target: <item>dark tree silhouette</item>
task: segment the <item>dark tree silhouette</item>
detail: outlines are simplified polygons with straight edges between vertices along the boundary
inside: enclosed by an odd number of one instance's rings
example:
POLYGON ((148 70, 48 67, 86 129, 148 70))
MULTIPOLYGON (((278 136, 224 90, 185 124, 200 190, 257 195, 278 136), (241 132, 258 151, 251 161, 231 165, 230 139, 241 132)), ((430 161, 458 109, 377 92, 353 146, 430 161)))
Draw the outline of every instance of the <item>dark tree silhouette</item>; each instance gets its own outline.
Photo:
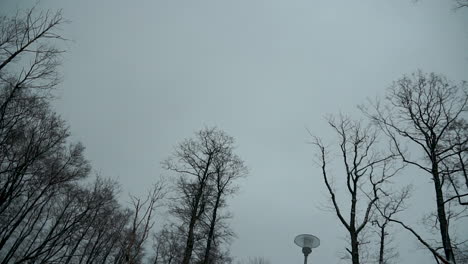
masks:
POLYGON ((394 216, 406 209, 405 206, 405 202, 409 197, 412 189, 409 185, 398 192, 386 191, 386 195, 384 195, 374 204, 379 213, 375 215, 371 225, 375 227, 374 233, 377 233, 378 241, 378 245, 377 262, 380 264, 384 264, 397 263, 395 259, 398 257, 398 253, 394 247, 392 247, 393 238, 389 231, 390 225, 394 216))
POLYGON ((317 148, 319 164, 321 168, 324 182, 331 199, 333 210, 336 214, 340 222, 345 228, 349 235, 351 249, 345 248, 349 254, 353 264, 357 264, 361 263, 360 253, 361 237, 364 229, 372 219, 374 207, 380 196, 384 195, 382 190, 382 186, 388 179, 396 174, 402 168, 395 163, 395 154, 385 154, 378 150, 378 132, 370 126, 366 126, 361 122, 353 121, 349 118, 341 115, 337 120, 332 117, 328 118, 328 123, 335 133, 338 139, 337 145, 344 170, 340 172, 337 179, 344 183, 349 196, 349 200, 338 197, 338 193, 332 183, 332 177, 329 170, 330 166, 337 168, 332 162, 329 154, 329 150, 319 138, 315 137, 313 143, 317 148), (348 202, 350 207, 346 210, 349 214, 349 218, 345 217, 345 208, 348 202))
MULTIPOLYGON (((244 163, 238 156, 233 153, 233 147, 234 141, 232 137, 225 136, 225 142, 226 146, 224 150, 217 155, 213 162, 214 173, 213 177, 210 181, 210 186, 212 189, 211 206, 211 212, 207 219, 209 219, 206 245, 205 252, 203 259, 203 263, 209 264, 213 262, 213 259, 210 255, 213 243, 216 238, 216 228, 219 228, 222 224, 220 214, 221 209, 226 206, 225 203, 226 196, 232 195, 236 190, 235 182, 238 178, 243 177, 247 174, 247 169, 244 164, 244 163)), ((227 226, 221 230, 228 230, 227 226)))
POLYGON ((165 182, 161 181, 154 185, 144 200, 134 196, 131 197, 133 210, 130 220, 130 226, 126 229, 125 239, 123 240, 122 249, 123 257, 125 261, 124 263, 132 264, 141 263, 144 253, 144 245, 154 225, 154 216, 156 208, 161 205, 160 203, 166 194, 165 182))
POLYGON ((45 166, 65 162, 69 157, 72 165, 81 166, 85 171, 87 166, 81 156, 82 149, 80 145, 70 147, 70 151, 66 150, 65 142, 69 135, 63 121, 49 109, 50 90, 57 85, 59 78, 57 71, 58 57, 61 52, 47 43, 52 38, 61 39, 54 32, 63 21, 59 11, 55 14, 45 13, 34 16, 34 10, 30 10, 22 17, 19 13, 13 18, 2 17, 0 25, 0 157, 1 175, 0 184, 0 215, 6 210, 25 192, 24 183, 32 181, 34 177, 56 177, 56 179, 44 180, 34 179, 40 182, 53 185, 66 179, 60 179, 63 175, 52 174, 32 175, 29 170, 42 171, 35 166, 45 166), (52 157, 51 153, 56 153, 54 162, 52 157))
POLYGON ((182 260, 180 252, 184 247, 184 241, 185 234, 181 232, 179 228, 173 224, 169 224, 171 225, 166 225, 160 230, 156 233, 153 234, 153 246, 154 254, 152 262, 154 264, 171 264, 180 263, 182 260))
MULTIPOLYGON (((220 211, 226 198, 235 190, 234 180, 246 174, 246 169, 241 159, 233 153, 234 139, 216 128, 206 128, 196 133, 196 138, 186 140, 177 146, 172 156, 163 163, 164 168, 176 174, 175 195, 170 211, 173 216, 179 219, 182 225, 180 229, 186 234, 186 239, 183 256, 182 263, 187 264, 192 260, 192 256, 195 250, 203 252, 197 258, 203 263, 211 263, 213 244, 219 235, 227 235, 231 236, 231 232, 220 231, 226 226, 221 224, 220 211)), ((221 247, 217 245, 217 249, 218 253, 221 247)), ((217 242, 223 242, 219 238, 217 242)))
MULTIPOLYGON (((395 82, 390 88, 383 104, 379 102, 372 103, 372 112, 363 109, 386 134, 390 138, 392 143, 391 150, 406 163, 420 169, 428 175, 434 184, 434 194, 436 205, 436 215, 443 253, 445 262, 455 263, 454 244, 451 238, 449 220, 453 213, 448 211, 449 202, 457 202, 462 205, 467 203, 461 199, 468 197, 468 183, 466 175, 466 158, 468 138, 466 116, 468 97, 466 83, 456 84, 449 81, 443 76, 432 73, 428 74, 418 71, 395 82), (410 156, 406 146, 419 150, 410 156)), ((430 248, 439 248, 439 246, 433 246, 430 248)), ((418 239, 422 237, 418 235, 418 239)))
POLYGON ((65 21, 59 12, 40 12, 32 9, 23 13, 19 12, 12 18, 0 17, 0 263, 112 263, 116 264, 137 263, 142 259, 144 243, 152 227, 154 210, 164 191, 163 185, 157 184, 146 200, 133 197, 133 210, 123 208, 117 201, 118 184, 98 177, 91 185, 83 182, 89 177, 91 168, 83 154, 84 148, 80 143, 71 143, 69 130, 66 124, 52 109, 50 103, 53 98, 53 90, 60 81, 58 69, 62 52, 53 45, 56 40, 65 40, 57 33, 60 27, 65 21))

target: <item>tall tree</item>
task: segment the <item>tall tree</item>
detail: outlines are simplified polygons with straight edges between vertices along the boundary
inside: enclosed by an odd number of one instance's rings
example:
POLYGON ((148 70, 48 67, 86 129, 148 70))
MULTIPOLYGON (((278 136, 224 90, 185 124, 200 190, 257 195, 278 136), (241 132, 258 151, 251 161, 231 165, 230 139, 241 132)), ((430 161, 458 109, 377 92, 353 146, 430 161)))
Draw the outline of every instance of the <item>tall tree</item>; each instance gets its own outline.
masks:
POLYGON ((65 190, 75 191, 71 187, 89 174, 90 168, 83 155, 83 145, 69 143, 69 133, 64 121, 50 109, 51 90, 58 84, 59 78, 58 70, 60 51, 51 44, 53 39, 63 39, 55 33, 64 20, 59 12, 51 12, 35 13, 35 10, 30 10, 25 13, 19 13, 12 18, 0 17, 0 123, 0 255, 3 263, 10 262, 10 259, 20 259, 16 262, 29 261, 41 252, 41 258, 51 254, 53 246, 71 230, 70 224, 75 222, 69 209, 75 206, 76 200, 66 196, 65 190))
POLYGON ((164 168, 176 174, 175 195, 171 208, 171 213, 183 223, 186 234, 186 239, 182 262, 184 264, 189 264, 196 246, 196 242, 206 241, 201 259, 202 263, 208 263, 213 242, 215 238, 216 230, 223 227, 219 222, 219 211, 227 196, 232 192, 234 180, 244 175, 246 170, 241 159, 234 154, 234 139, 226 133, 215 128, 206 128, 196 133, 195 138, 187 139, 177 146, 172 156, 163 163, 164 168), (196 230, 206 230, 202 223, 208 223, 208 235, 197 234, 196 230), (209 220, 206 220, 207 215, 209 220))
MULTIPOLYGON (((6 210, 25 192, 24 183, 30 183, 38 174, 31 174, 30 170, 39 171, 38 164, 53 164, 52 157, 62 158, 65 163, 68 157, 81 160, 69 160, 73 166, 78 165, 85 169, 86 165, 81 157, 82 145, 71 146, 70 152, 66 150, 65 142, 69 135, 64 123, 49 107, 50 91, 58 84, 59 78, 58 69, 60 51, 50 44, 50 39, 62 39, 55 32, 64 21, 59 12, 53 14, 48 12, 35 15, 34 10, 29 10, 22 16, 20 12, 14 18, 0 17, 0 165, 2 177, 0 179, 0 215, 6 210)), ((38 182, 48 184, 58 183, 51 180, 43 180, 38 182)))
POLYGON ((451 237, 449 221, 451 215, 448 211, 448 207, 451 202, 456 201, 463 203, 461 199, 468 194, 460 192, 465 187, 466 173, 466 159, 468 135, 466 127, 466 115, 468 99, 468 93, 466 83, 454 84, 441 75, 418 71, 395 82, 388 91, 384 103, 377 102, 372 104, 372 111, 365 110, 374 122, 378 124, 391 140, 392 144, 392 149, 404 162, 421 170, 429 176, 433 183, 436 215, 444 258, 446 262, 455 263, 454 244, 451 237), (456 176, 459 180, 455 181, 456 176))
POLYGON ((89 177, 91 168, 84 156, 84 147, 79 143, 71 143, 69 130, 66 124, 50 106, 54 89, 60 80, 59 69, 61 50, 56 47, 55 40, 65 40, 57 33, 60 27, 65 21, 59 12, 42 12, 32 9, 25 12, 18 12, 14 17, 0 17, 0 263, 115 263, 135 263, 141 258, 145 241, 152 226, 155 206, 162 197, 163 185, 159 184, 149 195, 147 200, 133 199, 134 210, 123 208, 117 201, 117 186, 114 182, 97 178, 92 184, 86 185, 83 180, 89 177))
POLYGON ((131 197, 132 205, 132 214, 129 225, 125 233, 125 238, 122 242, 121 249, 123 263, 134 264, 141 263, 144 255, 144 245, 154 225, 154 215, 157 207, 161 205, 160 203, 166 194, 166 189, 163 181, 158 181, 152 188, 145 199, 143 199, 133 196, 131 197))
POLYGON ((184 244, 185 240, 184 239, 185 235, 177 226, 173 224, 169 224, 162 227, 162 229, 157 232, 153 234, 153 248, 154 252, 152 264, 174 264, 179 263, 183 260, 180 255, 180 250, 183 249, 184 244))
MULTIPOLYGON (((203 263, 209 264, 213 262, 210 254, 212 249, 212 245, 216 237, 216 228, 220 228, 222 219, 220 216, 221 209, 226 206, 226 198, 230 195, 234 194, 237 189, 235 183, 238 178, 246 176, 247 172, 247 169, 242 160, 238 156, 233 153, 233 149, 234 139, 226 136, 225 147, 223 151, 219 153, 213 161, 214 175, 210 181, 210 185, 212 189, 211 206, 211 211, 208 217, 208 228, 205 251, 203 259, 203 263)), ((227 231, 227 227, 222 229, 227 231)))
POLYGON ((347 117, 341 115, 338 119, 332 117, 328 118, 328 123, 339 140, 335 145, 338 145, 339 155, 342 161, 341 166, 343 170, 336 179, 345 185, 349 199, 343 197, 339 197, 336 190, 336 186, 332 185, 333 180, 329 168, 331 166, 337 169, 337 165, 331 164, 332 160, 329 154, 331 150, 325 146, 321 139, 314 137, 313 144, 317 147, 318 157, 318 164, 320 165, 324 182, 331 200, 332 207, 341 224, 345 227, 349 236, 349 242, 351 249, 345 248, 350 255, 353 264, 357 264, 361 263, 360 248, 362 242, 362 236, 365 228, 371 220, 375 205, 378 201, 379 197, 383 195, 382 186, 389 178, 393 176, 400 170, 401 166, 397 166, 395 162, 395 155, 381 152, 378 147, 378 132, 370 126, 358 121, 354 121, 347 117), (347 210, 349 217, 344 214, 347 210))
POLYGON ((391 222, 393 217, 405 209, 405 201, 409 198, 411 190, 412 190, 410 186, 406 186, 399 192, 386 191, 386 194, 381 197, 375 204, 375 206, 379 213, 375 214, 374 218, 372 221, 372 225, 376 229, 372 230, 377 234, 378 241, 377 260, 378 264, 386 264, 395 263, 398 253, 394 247, 392 247, 393 238, 389 231, 391 222))

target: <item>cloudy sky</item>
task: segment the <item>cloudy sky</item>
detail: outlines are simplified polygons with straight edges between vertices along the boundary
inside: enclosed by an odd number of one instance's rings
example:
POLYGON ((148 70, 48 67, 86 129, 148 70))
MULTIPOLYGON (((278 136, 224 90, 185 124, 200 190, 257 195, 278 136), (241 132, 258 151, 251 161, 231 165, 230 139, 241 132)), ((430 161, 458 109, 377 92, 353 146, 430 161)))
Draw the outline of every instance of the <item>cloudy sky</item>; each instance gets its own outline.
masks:
MULTIPOLYGON (((312 162, 314 154, 306 128, 318 136, 327 136, 330 132, 323 118, 324 114, 342 112, 357 116, 356 105, 383 93, 392 81, 419 68, 425 71, 442 73, 454 81, 468 80, 468 9, 454 12, 450 0, 367 0, 198 0, 94 1, 41 0, 38 5, 40 9, 63 9, 63 15, 72 22, 63 27, 63 35, 71 40, 67 45, 69 51, 64 57, 63 70, 64 80, 60 87, 56 108, 69 123, 74 138, 84 143, 95 170, 103 176, 114 177, 121 182, 124 196, 129 192, 142 195, 150 184, 164 174, 159 163, 172 152, 174 145, 205 126, 217 126, 236 138, 237 151, 250 167, 250 176, 241 182, 241 192, 230 202, 233 215, 232 225, 238 236, 232 246, 232 254, 237 257, 265 256, 274 263, 301 263, 302 256, 299 248, 293 244, 293 238, 299 233, 312 233, 321 238, 322 244, 310 257, 311 263, 340 263, 339 253, 344 247, 344 231, 333 214, 319 209, 327 200, 319 169, 312 162)), ((423 263, 432 259, 413 239, 402 231, 398 235, 400 246, 400 263, 423 263)), ((416 188, 412 210, 422 205, 424 197, 432 197, 432 188, 422 175, 416 182, 423 182, 416 188)), ((34 3, 29 0, 0 0, 0 13, 10 13, 19 7, 30 7, 34 3)))

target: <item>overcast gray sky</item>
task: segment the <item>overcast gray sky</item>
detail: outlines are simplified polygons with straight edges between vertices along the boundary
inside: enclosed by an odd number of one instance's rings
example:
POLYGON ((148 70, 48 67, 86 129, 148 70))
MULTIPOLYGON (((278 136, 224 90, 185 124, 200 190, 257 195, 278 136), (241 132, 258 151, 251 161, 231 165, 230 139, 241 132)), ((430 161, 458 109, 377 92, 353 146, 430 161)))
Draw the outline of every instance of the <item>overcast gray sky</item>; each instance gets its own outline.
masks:
MULTIPOLYGON (((163 172, 159 163, 170 154, 174 145, 204 126, 217 126, 236 138, 239 154, 250 167, 250 176, 241 182, 241 192, 230 202, 233 215, 232 225, 238 236, 232 246, 232 254, 237 257, 265 256, 274 263, 301 263, 303 257, 292 239, 299 233, 312 233, 321 238, 322 244, 310 257, 311 263, 340 263, 338 251, 343 250, 344 230, 332 213, 321 211, 318 207, 327 201, 320 171, 312 164, 313 148, 308 143, 307 126, 313 134, 325 136, 330 133, 323 118, 325 114, 342 112, 357 115, 356 105, 364 102, 366 98, 382 94, 392 81, 417 69, 442 73, 454 81, 468 80, 468 9, 453 12, 450 0, 422 0, 415 3, 411 0, 189 0, 106 1, 84 0, 77 1, 41 0, 39 9, 63 9, 64 16, 72 22, 63 27, 63 35, 71 40, 63 65, 64 80, 55 107, 69 123, 74 138, 85 143, 87 156, 100 175, 118 178, 125 193, 142 194, 163 172)), ((399 263, 425 263, 432 258, 412 238, 401 231, 398 238, 401 246, 399 263)), ((34 2, 27 0, 0 0, 2 13, 12 12, 18 7, 30 7, 34 2)), ((423 194, 432 193, 432 186, 421 184, 417 188, 412 211, 424 202, 423 194)), ((415 180, 427 184, 427 177, 415 180)))

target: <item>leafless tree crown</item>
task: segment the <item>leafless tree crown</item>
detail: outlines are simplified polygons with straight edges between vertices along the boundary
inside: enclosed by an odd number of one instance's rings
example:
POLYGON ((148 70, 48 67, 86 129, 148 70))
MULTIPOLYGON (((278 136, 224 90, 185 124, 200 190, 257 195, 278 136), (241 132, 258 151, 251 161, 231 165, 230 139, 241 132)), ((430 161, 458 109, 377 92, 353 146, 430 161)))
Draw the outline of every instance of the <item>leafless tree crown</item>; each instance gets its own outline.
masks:
POLYGON ((187 139, 177 146, 172 156, 163 163, 163 167, 169 171, 175 173, 174 197, 171 205, 170 212, 177 220, 180 225, 179 230, 185 239, 184 252, 181 262, 187 264, 194 260, 203 263, 216 263, 225 257, 222 244, 229 241, 234 235, 225 221, 231 216, 223 209, 226 205, 226 199, 237 190, 236 180, 247 175, 247 169, 243 162, 234 152, 234 139, 216 128, 206 128, 197 132, 194 138, 187 139))
POLYGON ((349 254, 353 264, 361 263, 360 247, 363 242, 361 237, 364 230, 373 217, 374 208, 380 197, 386 195, 382 186, 401 169, 396 160, 396 155, 392 153, 386 153, 379 150, 377 129, 360 121, 354 121, 348 117, 341 115, 337 118, 333 117, 328 117, 328 123, 338 139, 336 145, 341 162, 333 163, 330 156, 333 150, 325 145, 320 138, 314 137, 313 143, 316 147, 318 155, 318 163, 321 167, 322 177, 329 195, 333 209, 340 222, 347 231, 349 235, 350 248, 346 249, 349 254), (333 183, 333 179, 343 184, 349 196, 339 197, 339 193, 333 183), (340 165, 343 169, 333 178, 329 169, 331 165, 336 168, 340 165))
MULTIPOLYGON (((407 164, 420 169, 428 175, 434 184, 436 206, 435 217, 441 240, 440 245, 431 245, 419 235, 415 235, 434 255, 439 261, 456 263, 455 251, 464 246, 454 241, 450 229, 449 222, 463 216, 468 204, 468 178, 466 173, 468 130, 466 115, 468 108, 468 93, 466 83, 455 84, 442 75, 418 71, 397 81, 390 87, 384 102, 377 102, 371 103, 371 110, 363 108, 365 113, 376 123, 392 142, 390 150, 407 164), (439 249, 443 249, 443 254, 439 253, 439 249)), ((401 221, 403 227, 415 234, 416 232, 401 221)))

